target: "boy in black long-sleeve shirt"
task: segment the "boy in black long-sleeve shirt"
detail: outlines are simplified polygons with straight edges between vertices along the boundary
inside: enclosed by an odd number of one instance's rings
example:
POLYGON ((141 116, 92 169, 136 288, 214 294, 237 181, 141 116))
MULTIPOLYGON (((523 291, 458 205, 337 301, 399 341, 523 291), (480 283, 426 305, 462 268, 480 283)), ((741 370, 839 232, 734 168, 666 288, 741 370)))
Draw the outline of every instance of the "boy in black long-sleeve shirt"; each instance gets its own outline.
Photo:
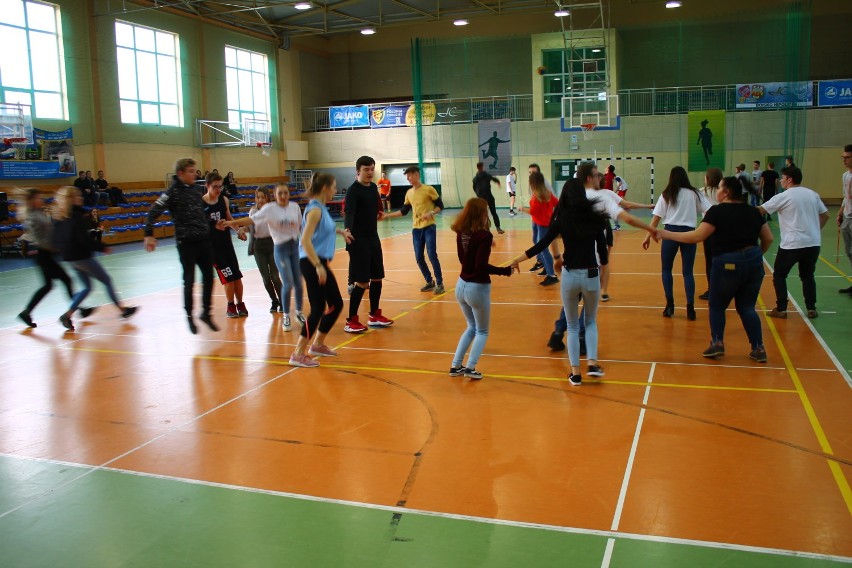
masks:
POLYGON ((499 235, 506 232, 500 228, 500 221, 496 211, 495 199, 491 190, 491 183, 494 182, 500 185, 500 180, 484 171, 484 166, 482 162, 476 163, 477 173, 473 179, 473 190, 477 197, 485 199, 487 203, 495 224, 496 229, 499 235))

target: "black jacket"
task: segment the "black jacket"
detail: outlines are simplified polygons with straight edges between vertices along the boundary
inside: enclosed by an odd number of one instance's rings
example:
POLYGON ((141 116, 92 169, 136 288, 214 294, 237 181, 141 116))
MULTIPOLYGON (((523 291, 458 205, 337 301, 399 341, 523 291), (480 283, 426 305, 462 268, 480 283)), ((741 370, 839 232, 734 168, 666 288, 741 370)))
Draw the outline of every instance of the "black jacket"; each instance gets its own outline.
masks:
POLYGON ((57 222, 54 231, 54 241, 62 256, 65 261, 85 260, 91 257, 93 251, 102 251, 106 248, 102 243, 94 240, 89 231, 91 223, 82 207, 74 206, 71 217, 57 222))
POLYGON ((484 171, 478 171, 473 180, 473 189, 477 197, 486 198, 492 195, 491 185, 492 181, 499 183, 498 179, 484 171))
POLYGON ((205 211, 205 204, 202 197, 205 192, 199 185, 186 185, 173 175, 171 186, 158 199, 149 212, 146 220, 145 231, 145 236, 153 236, 153 224, 156 220, 167 208, 170 212, 175 228, 175 234, 177 243, 204 241, 210 239, 210 232, 208 220, 205 211))

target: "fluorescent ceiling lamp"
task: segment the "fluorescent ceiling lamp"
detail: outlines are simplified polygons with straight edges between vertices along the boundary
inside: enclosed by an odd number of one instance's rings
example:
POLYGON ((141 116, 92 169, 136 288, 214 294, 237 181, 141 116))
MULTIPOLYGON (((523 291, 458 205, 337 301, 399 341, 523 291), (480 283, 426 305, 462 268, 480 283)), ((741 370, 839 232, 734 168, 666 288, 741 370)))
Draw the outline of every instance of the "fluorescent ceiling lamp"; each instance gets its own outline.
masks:
POLYGON ((458 19, 453 22, 453 24, 456 26, 463 26, 468 25, 468 20, 464 19, 458 19))
POLYGON ((294 7, 299 10, 306 10, 312 8, 312 6, 310 2, 297 2, 294 7))
POLYGON ((678 0, 674 0, 666 2, 666 8, 678 8, 682 6, 682 2, 678 0))
POLYGON ((564 17, 571 15, 569 11, 562 8, 559 8, 558 10, 554 12, 554 16, 561 18, 564 17))
POLYGON ((360 33, 363 35, 372 35, 376 33, 376 32, 375 28, 369 27, 361 29, 360 33))
POLYGON ((597 48, 593 49, 592 50, 593 53, 597 53, 601 52, 601 49, 597 48))
POLYGON ((561 81, 561 78, 557 77, 553 80, 557 81, 561 81))

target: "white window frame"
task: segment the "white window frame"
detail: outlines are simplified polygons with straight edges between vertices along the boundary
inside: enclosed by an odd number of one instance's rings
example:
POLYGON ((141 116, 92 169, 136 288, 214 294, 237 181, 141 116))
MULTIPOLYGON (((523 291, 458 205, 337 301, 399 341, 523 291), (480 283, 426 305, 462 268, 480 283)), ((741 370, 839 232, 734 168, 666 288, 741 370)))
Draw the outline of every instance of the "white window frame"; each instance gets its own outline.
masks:
MULTIPOLYGON (((9 46, 9 50, 3 57, 19 57, 24 53, 28 54, 27 58, 29 87, 15 86, 6 86, 0 70, 0 102, 23 104, 27 112, 32 112, 36 118, 44 119, 63 120, 69 120, 63 42, 60 9, 56 4, 34 0, 22 0, 21 5, 23 9, 24 25, 9 23, 0 15, 0 36, 7 37, 4 28, 23 30, 26 36, 26 43, 22 45, 9 46), (55 39, 57 64, 59 75, 59 90, 38 88, 34 84, 34 65, 32 59, 31 41, 35 34, 46 34, 51 36, 55 39), (55 22, 53 32, 41 29, 31 28, 27 5, 35 5, 48 7, 54 10, 55 22), (39 95, 46 96, 60 96, 61 106, 61 112, 48 114, 44 109, 40 113, 39 95)), ((11 13, 10 6, 6 5, 4 9, 4 16, 8 17, 11 13)))
POLYGON ((271 132, 269 73, 269 57, 265 54, 230 45, 225 45, 225 72, 226 78, 228 122, 230 129, 242 131, 245 119, 265 120, 269 122, 271 132), (255 63, 257 57, 262 58, 262 72, 255 63), (258 84, 263 90, 263 94, 259 98, 255 91, 258 84), (251 81, 239 81, 239 75, 246 77, 247 73, 251 81), (246 67, 241 61, 249 60, 253 62, 251 66, 246 67), (242 103, 247 99, 251 101, 250 106, 242 103), (229 57, 229 50, 234 50, 233 58, 229 57), (245 95, 245 89, 250 89, 248 98, 245 95), (258 108, 258 102, 262 103, 263 108, 258 108), (237 81, 232 80, 236 75, 237 81), (257 80, 262 76, 262 81, 257 80), (229 63, 232 58, 233 64, 229 63))
POLYGON ((120 117, 121 123, 144 126, 184 127, 183 101, 181 75, 180 38, 176 33, 118 19, 115 21, 116 39, 116 56, 120 117), (154 69, 153 76, 140 77, 139 64, 142 58, 153 59, 154 69), (139 31, 153 34, 154 41, 153 48, 138 46, 139 31), (154 96, 143 96, 143 83, 154 82, 154 96), (132 34, 128 37, 120 34, 119 26, 131 26, 132 34), (169 84, 166 79, 172 76, 167 67, 173 64, 174 72, 174 84, 169 84), (132 57, 129 61, 125 56, 129 57, 132 53, 132 57), (132 61, 132 70, 128 64, 132 61))

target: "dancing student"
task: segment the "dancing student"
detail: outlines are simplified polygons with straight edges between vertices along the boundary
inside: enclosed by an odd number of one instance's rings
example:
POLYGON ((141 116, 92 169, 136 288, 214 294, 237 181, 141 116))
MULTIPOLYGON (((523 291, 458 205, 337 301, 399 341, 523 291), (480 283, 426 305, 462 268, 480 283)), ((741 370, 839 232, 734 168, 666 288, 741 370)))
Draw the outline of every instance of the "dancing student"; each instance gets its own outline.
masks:
MULTIPOLYGON (((533 239, 535 244, 541 240, 548 230, 553 213, 558 203, 558 198, 545 186, 544 177, 540 172, 534 172, 529 175, 529 185, 532 194, 530 200, 529 209, 520 204, 519 211, 527 211, 531 215, 533 223, 533 239)), ((554 260, 550 251, 546 248, 538 255, 538 259, 543 265, 542 273, 546 276, 540 284, 542 286, 549 286, 559 282, 554 269, 554 260)))
POLYGON ((461 336, 449 372, 449 376, 463 376, 475 380, 482 379, 482 374, 476 367, 488 337, 490 320, 491 274, 507 276, 511 276, 513 267, 497 267, 489 263, 493 240, 488 216, 490 203, 483 198, 470 198, 462 211, 450 227, 456 234, 457 252, 461 267, 461 272, 455 288, 455 295, 468 326, 461 336), (470 348, 466 364, 462 365, 467 348, 470 348))
POLYGON ((335 351, 325 343, 326 337, 336 322, 343 308, 343 300, 333 272, 328 266, 335 254, 335 234, 341 234, 347 243, 352 243, 352 236, 346 231, 337 228, 325 204, 335 196, 336 182, 332 175, 325 173, 314 173, 308 191, 311 199, 304 211, 304 227, 299 246, 299 260, 307 289, 310 306, 310 312, 303 326, 294 353, 290 356, 289 364, 298 367, 315 367, 320 364, 315 358, 338 355, 335 351))
MULTIPOLYGON (((672 232, 686 232, 696 229, 699 217, 711 207, 710 203, 690 182, 686 170, 679 165, 671 169, 669 181, 653 211, 653 218, 650 225, 656 229, 661 220, 665 219, 665 229, 672 232)), ((686 301, 687 320, 693 321, 697 318, 694 306, 695 282, 693 271, 697 245, 680 243, 673 241, 664 241, 661 246, 662 282, 666 299, 666 305, 662 316, 669 318, 674 314, 673 279, 672 271, 676 253, 680 250, 686 301)), ((644 249, 648 250, 651 238, 650 234, 645 237, 642 245, 644 249)))
POLYGON ((496 183, 499 187, 501 183, 499 179, 484 171, 484 165, 481 161, 476 164, 477 172, 473 179, 472 186, 477 197, 485 199, 489 206, 494 222, 498 234, 503 234, 506 232, 501 229, 499 218, 497 214, 494 196, 492 195, 491 182, 496 183))
MULTIPOLYGON (((719 185, 724 176, 722 170, 716 167, 707 169, 705 176, 705 185, 701 190, 702 196, 707 199, 711 207, 718 204, 717 195, 719 185)), ((712 235, 704 240, 702 244, 705 263, 705 273, 708 284, 706 291, 697 297, 702 300, 709 300, 710 277, 712 265, 712 235)))
MULTIPOLYGON (((222 177, 216 172, 210 172, 205 176, 207 192, 202 196, 204 208, 210 227, 211 240, 213 251, 213 263, 221 283, 224 287, 227 301, 226 317, 230 318, 245 317, 249 315, 243 300, 243 290, 242 275, 234 248, 229 227, 224 224, 232 220, 229 201, 222 193, 222 177)), ((242 228, 238 228, 237 236, 241 241, 247 238, 242 228)))
MULTIPOLYGON (((281 310, 280 296, 282 284, 274 257, 274 243, 267 223, 261 223, 256 226, 253 222, 250 227, 249 255, 253 255, 264 285, 271 302, 270 313, 275 313, 281 310)), ((249 217, 253 217, 265 206, 274 200, 272 192, 268 187, 257 188, 255 195, 255 205, 250 208, 249 217)))
POLYGON ((437 227, 435 218, 444 208, 441 198, 434 187, 421 183, 419 166, 410 166, 404 172, 407 180, 412 186, 406 193, 403 207, 398 211, 386 214, 385 219, 404 216, 413 210, 413 226, 412 233, 415 257, 417 263, 426 283, 419 291, 423 292, 433 291, 436 296, 445 292, 441 267, 437 252, 436 240, 437 236, 437 227), (435 274, 434 280, 424 257, 424 248, 428 256, 435 274))
POLYGON ((100 241, 95 241, 88 232, 85 219, 86 213, 83 209, 83 196, 79 189, 67 186, 59 189, 57 193, 57 207, 55 234, 56 242, 64 260, 70 263, 81 282, 83 288, 73 296, 69 308, 58 320, 68 331, 75 331, 71 316, 91 291, 91 278, 96 279, 104 285, 111 300, 121 312, 121 317, 127 319, 137 311, 137 306, 125 306, 119 299, 113 287, 111 278, 93 255, 93 251, 109 252, 109 248, 105 247, 100 241))
POLYGON ((182 269, 184 304, 188 326, 192 334, 197 333, 197 327, 193 319, 193 288, 195 280, 195 268, 197 264, 202 276, 202 314, 198 318, 213 331, 218 331, 211 314, 213 279, 213 257, 209 226, 204 208, 205 204, 202 198, 204 191, 202 187, 196 184, 197 173, 195 161, 191 158, 182 158, 175 163, 175 174, 169 187, 158 199, 149 212, 146 220, 144 241, 147 252, 152 252, 156 249, 157 241, 153 236, 153 223, 168 208, 174 223, 177 249, 182 269))
MULTIPOLYGON (((30 248, 35 249, 34 259, 41 272, 44 282, 43 286, 37 289, 24 309, 18 316, 27 326, 33 328, 37 327, 31 316, 32 312, 40 302, 52 289, 52 280, 59 280, 64 285, 69 297, 73 298, 74 294, 72 280, 55 258, 56 250, 53 239, 54 229, 52 219, 45 213, 42 194, 34 188, 24 190, 23 210, 18 211, 19 216, 24 219, 25 240, 30 248)), ((96 310, 91 307, 80 307, 79 311, 81 316, 85 318, 96 310)))
MULTIPOLYGON (((543 258, 537 257, 536 261, 529 270, 529 272, 537 272, 541 275, 545 275, 546 272, 538 272, 544 269, 543 258)), ((530 176, 535 173, 541 173, 540 166, 536 163, 531 163, 528 167, 528 173, 530 176)), ((544 184, 549 191, 554 194, 553 188, 550 182, 544 177, 544 184)), ((531 222, 533 234, 532 241, 534 245, 536 243, 534 222, 531 222)))
POLYGON ((368 328, 359 321, 358 312, 364 294, 368 289, 370 306, 368 327, 389 327, 395 322, 383 316, 380 307, 383 280, 385 276, 381 241, 378 235, 377 222, 385 218, 376 184, 372 182, 375 168, 375 160, 368 156, 360 156, 356 162, 356 179, 346 191, 344 229, 354 238, 348 248, 350 258, 349 269, 350 277, 355 285, 350 296, 349 315, 343 330, 349 333, 365 333, 368 328))
POLYGON ((290 307, 291 291, 296 303, 296 319, 302 324, 306 321, 302 311, 303 305, 303 290, 299 259, 299 235, 302 225, 302 216, 298 205, 290 201, 289 187, 284 184, 277 184, 275 191, 275 202, 263 207, 252 216, 223 223, 227 227, 238 227, 267 224, 274 246, 274 258, 282 285, 280 295, 283 308, 282 327, 284 331, 291 331, 290 307))
POLYGON ((732 176, 723 178, 717 192, 718 205, 712 206, 706 213, 700 225, 694 231, 684 232, 661 231, 657 234, 664 240, 673 240, 683 243, 698 243, 712 235, 712 262, 709 307, 711 342, 702 355, 708 358, 716 358, 725 354, 724 335, 726 320, 725 311, 733 299, 751 346, 750 359, 765 364, 767 357, 763 342, 760 319, 756 312, 755 305, 764 275, 763 255, 772 243, 773 238, 765 219, 759 210, 746 203, 749 181, 732 176))

